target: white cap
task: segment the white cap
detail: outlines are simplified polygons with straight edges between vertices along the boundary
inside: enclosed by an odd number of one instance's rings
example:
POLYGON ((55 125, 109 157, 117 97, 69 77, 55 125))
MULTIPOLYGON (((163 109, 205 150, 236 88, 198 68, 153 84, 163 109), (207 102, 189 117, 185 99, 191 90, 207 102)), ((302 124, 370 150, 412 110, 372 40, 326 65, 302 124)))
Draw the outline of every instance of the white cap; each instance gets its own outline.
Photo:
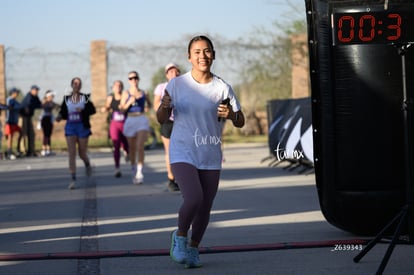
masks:
POLYGON ((177 65, 174 63, 170 63, 166 65, 165 68, 165 73, 167 73, 171 68, 175 68, 179 69, 178 65, 177 65))
POLYGON ((53 90, 49 90, 45 92, 45 97, 50 96, 55 96, 55 92, 53 90))

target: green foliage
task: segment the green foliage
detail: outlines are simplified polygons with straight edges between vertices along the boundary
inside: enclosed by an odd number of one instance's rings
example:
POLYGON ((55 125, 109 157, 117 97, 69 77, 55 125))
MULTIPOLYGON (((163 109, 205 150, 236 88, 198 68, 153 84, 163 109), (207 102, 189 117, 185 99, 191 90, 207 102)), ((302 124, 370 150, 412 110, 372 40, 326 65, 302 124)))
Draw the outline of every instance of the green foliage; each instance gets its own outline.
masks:
POLYGON ((154 91, 154 90, 158 84, 162 83, 166 81, 167 81, 164 71, 164 67, 160 67, 154 74, 151 79, 151 87, 148 91, 152 96, 154 91))
POLYGON ((292 52, 291 35, 299 33, 303 33, 305 26, 305 22, 299 21, 295 21, 283 29, 282 35, 278 32, 282 27, 275 21, 273 30, 258 29, 254 35, 250 36, 249 41, 250 46, 256 48, 256 58, 250 61, 248 66, 245 67, 243 73, 245 81, 239 88, 242 92, 243 104, 250 110, 264 110, 267 101, 271 99, 280 99, 289 98, 291 95, 292 78, 291 74, 292 68, 292 60, 291 56, 292 52))

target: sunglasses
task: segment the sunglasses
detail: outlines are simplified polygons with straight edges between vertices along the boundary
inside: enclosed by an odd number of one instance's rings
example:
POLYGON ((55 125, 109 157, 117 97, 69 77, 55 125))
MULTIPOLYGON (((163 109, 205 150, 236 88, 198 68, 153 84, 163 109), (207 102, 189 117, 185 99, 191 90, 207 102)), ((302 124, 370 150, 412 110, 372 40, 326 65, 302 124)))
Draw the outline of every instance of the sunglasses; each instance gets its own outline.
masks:
POLYGON ((138 80, 140 79, 136 76, 132 77, 127 78, 130 80, 138 80))

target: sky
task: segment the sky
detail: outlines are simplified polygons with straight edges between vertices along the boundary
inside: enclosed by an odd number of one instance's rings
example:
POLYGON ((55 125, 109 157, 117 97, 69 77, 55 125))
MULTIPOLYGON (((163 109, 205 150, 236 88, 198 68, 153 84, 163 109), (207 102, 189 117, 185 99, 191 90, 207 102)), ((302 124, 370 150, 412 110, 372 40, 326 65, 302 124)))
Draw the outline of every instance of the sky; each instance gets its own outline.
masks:
MULTIPOLYGON (((258 29, 275 30, 274 21, 291 23, 294 19, 299 20, 305 19, 305 0, 211 0, 205 1, 183 0, 46 0, 0 0, 0 45, 4 45, 6 52, 6 89, 17 87, 25 91, 34 83, 41 87, 41 94, 48 89, 52 89, 60 96, 71 89, 67 84, 74 75, 82 78, 84 93, 91 90, 89 63, 89 53, 91 42, 97 40, 106 40, 108 50, 108 91, 113 79, 125 80, 125 71, 137 70, 141 76, 139 87, 150 90, 152 77, 157 70, 172 60, 181 65, 186 65, 185 52, 189 37, 202 34, 208 35, 216 46, 218 37, 231 41, 244 37, 251 38, 258 29), (162 52, 162 49, 174 49, 168 45, 184 45, 182 56, 175 55, 170 51, 162 52), (150 47, 162 46, 152 52, 146 52, 145 44, 150 47), (132 50, 133 54, 125 55, 132 50), (144 50, 137 53, 136 49, 144 50)), ((236 84, 239 79, 237 73, 222 59, 215 61, 214 72, 224 77, 229 81, 236 84)))
POLYGON ((273 22, 296 16, 304 10, 305 0, 210 0, 206 1, 180 0, 171 1, 165 0, 75 0, 68 1, 56 0, 1 0, 0 31, 0 43, 7 48, 12 47, 21 49, 40 48, 51 51, 73 50, 82 47, 89 47, 91 40, 106 40, 111 43, 120 44, 160 43, 179 39, 185 35, 210 34, 217 34, 228 39, 235 39, 252 32, 257 28, 270 28, 273 22))

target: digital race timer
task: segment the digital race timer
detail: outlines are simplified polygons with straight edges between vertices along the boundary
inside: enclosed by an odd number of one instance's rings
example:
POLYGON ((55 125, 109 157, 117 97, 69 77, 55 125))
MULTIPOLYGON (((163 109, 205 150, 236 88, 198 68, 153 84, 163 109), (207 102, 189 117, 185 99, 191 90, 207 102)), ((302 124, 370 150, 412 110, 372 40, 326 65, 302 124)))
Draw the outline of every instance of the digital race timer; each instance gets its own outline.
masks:
POLYGON ((356 8, 341 9, 331 14, 331 19, 333 42, 334 45, 345 44, 371 44, 378 43, 382 44, 401 43, 414 42, 414 6, 410 6, 412 9, 389 9, 385 10, 376 8, 375 10, 360 7, 356 8))

